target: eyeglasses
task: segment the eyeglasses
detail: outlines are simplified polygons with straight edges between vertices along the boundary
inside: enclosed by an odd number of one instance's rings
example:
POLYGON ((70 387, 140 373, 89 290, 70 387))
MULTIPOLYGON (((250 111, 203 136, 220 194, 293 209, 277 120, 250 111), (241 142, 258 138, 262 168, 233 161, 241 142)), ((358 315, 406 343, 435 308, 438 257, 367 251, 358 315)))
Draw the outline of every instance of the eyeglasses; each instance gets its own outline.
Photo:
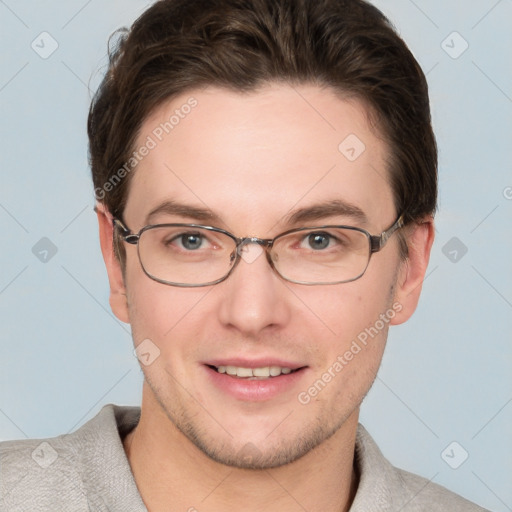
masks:
POLYGON ((362 228, 340 225, 331 225, 299 228, 286 231, 271 239, 248 237, 240 238, 220 228, 195 224, 162 224, 145 226, 135 235, 117 218, 113 219, 114 227, 118 229, 123 241, 137 246, 140 263, 146 275, 159 283, 181 287, 199 287, 217 284, 227 279, 244 256, 244 250, 248 244, 257 244, 265 250, 268 263, 278 275, 289 282, 306 285, 326 285, 346 283, 360 278, 366 271, 372 254, 381 250, 394 232, 404 226, 402 215, 391 226, 379 235, 372 235, 362 228))

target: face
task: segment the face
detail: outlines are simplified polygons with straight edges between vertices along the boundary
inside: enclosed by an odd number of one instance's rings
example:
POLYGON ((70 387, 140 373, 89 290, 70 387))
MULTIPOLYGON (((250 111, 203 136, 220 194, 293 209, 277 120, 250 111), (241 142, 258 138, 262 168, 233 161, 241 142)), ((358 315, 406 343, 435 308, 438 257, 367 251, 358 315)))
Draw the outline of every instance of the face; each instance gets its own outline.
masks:
MULTIPOLYGON (((350 424, 356 425, 360 403, 372 384, 380 363, 389 325, 404 320, 400 295, 405 279, 395 234, 383 250, 373 255, 364 276, 346 284, 308 286, 287 282, 273 272, 264 255, 242 259, 228 279, 214 286, 191 288, 168 286, 151 280, 142 270, 135 246, 126 244, 126 267, 122 284, 112 287, 112 306, 118 317, 131 324, 135 345, 149 339, 157 358, 149 365, 142 365, 149 404, 143 404, 172 428, 176 428, 212 459, 235 467, 276 467, 296 460, 350 424), (263 375, 273 366, 278 376, 246 378, 217 372, 218 366, 233 366, 241 376, 250 368, 263 375)), ((327 89, 273 85, 247 95, 214 88, 190 92, 163 105, 144 121, 136 147, 142 147, 150 138, 157 144, 141 159, 132 178, 123 220, 134 234, 147 224, 174 223, 201 223, 225 229, 236 235, 271 238, 291 228, 335 224, 358 226, 378 235, 397 219, 386 169, 387 147, 368 123, 367 112, 361 103, 342 100, 327 89), (186 112, 167 134, 160 128, 177 111, 186 112), (182 109, 193 96, 195 107, 182 109)), ((117 269, 114 261, 109 267, 111 286, 117 269)))

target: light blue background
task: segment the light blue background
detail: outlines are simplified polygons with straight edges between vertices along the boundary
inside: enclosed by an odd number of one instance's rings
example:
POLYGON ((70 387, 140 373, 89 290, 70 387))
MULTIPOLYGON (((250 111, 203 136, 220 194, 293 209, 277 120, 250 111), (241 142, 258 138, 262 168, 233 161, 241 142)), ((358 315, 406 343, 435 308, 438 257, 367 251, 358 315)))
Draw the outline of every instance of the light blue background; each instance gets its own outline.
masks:
MULTIPOLYGON (((512 4, 511 0, 445 1, 379 0, 374 2, 391 18, 428 75, 435 128, 440 148, 440 207, 437 219, 437 236, 419 310, 406 325, 393 328, 379 376, 363 407, 362 421, 375 438, 386 456, 396 465, 423 475, 495 511, 512 511, 512 351, 512 199, 512 79, 512 4), (448 466, 440 454, 452 441, 457 441, 470 455, 456 471, 448 466), (456 30, 470 45, 456 60, 444 51, 441 43, 456 30), (455 236, 469 249, 457 263, 451 262, 441 250, 455 236)), ((99 249, 87 159, 86 117, 91 96, 105 67, 107 36, 120 26, 130 24, 149 4, 136 0, 74 0, 66 1, 7 0, 0 2, 1 67, 0 72, 0 141, 1 147, 0 226, 3 244, 0 253, 0 438, 47 437, 70 431, 87 421, 106 403, 139 404, 142 376, 132 350, 129 328, 113 318, 108 303, 108 285, 99 249), (43 30, 51 34, 60 46, 48 59, 42 59, 30 46, 43 30), (57 254, 44 264, 35 257, 31 248, 44 236, 57 246, 57 254)), ((452 36, 447 41, 453 53, 461 49, 462 40, 452 36)))

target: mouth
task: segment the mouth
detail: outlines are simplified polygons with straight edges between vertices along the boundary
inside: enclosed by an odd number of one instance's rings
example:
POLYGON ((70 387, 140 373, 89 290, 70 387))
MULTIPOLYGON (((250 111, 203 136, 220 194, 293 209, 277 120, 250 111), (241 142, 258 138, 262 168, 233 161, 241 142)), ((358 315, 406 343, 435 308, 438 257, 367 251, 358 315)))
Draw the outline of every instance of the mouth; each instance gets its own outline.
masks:
POLYGON ((206 377, 216 390, 224 395, 230 396, 240 402, 265 402, 269 400, 279 398, 288 400, 305 385, 301 383, 310 381, 306 376, 309 368, 290 361, 273 358, 264 358, 250 360, 238 358, 204 362, 203 367, 206 371, 206 377))
POLYGON ((272 399, 289 400, 291 396, 300 390, 309 379, 307 375, 309 367, 291 359, 272 356, 268 355, 259 357, 247 358, 237 356, 205 361, 201 365, 206 372, 205 376, 216 391, 242 402, 264 402, 272 399))
POLYGON ((228 365, 221 365, 217 366, 213 365, 206 365, 210 368, 220 374, 224 374, 233 378, 249 380, 263 380, 272 379, 284 375, 288 375, 299 371, 305 367, 302 367, 293 369, 288 367, 272 366, 265 366, 254 368, 243 367, 228 365))

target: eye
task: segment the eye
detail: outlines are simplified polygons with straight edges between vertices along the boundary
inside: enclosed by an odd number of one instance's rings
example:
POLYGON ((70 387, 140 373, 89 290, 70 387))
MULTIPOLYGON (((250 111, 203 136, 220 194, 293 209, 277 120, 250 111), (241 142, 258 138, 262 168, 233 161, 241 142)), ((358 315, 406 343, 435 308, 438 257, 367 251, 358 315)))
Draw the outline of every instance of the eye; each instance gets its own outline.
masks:
POLYGON ((168 244, 175 243, 182 248, 192 251, 199 249, 202 247, 205 240, 204 236, 198 233, 185 233, 177 236, 170 240, 168 244))
POLYGON ((314 250, 322 250, 328 248, 332 241, 332 236, 327 233, 319 232, 317 233, 312 233, 308 235, 306 239, 308 246, 314 250))

